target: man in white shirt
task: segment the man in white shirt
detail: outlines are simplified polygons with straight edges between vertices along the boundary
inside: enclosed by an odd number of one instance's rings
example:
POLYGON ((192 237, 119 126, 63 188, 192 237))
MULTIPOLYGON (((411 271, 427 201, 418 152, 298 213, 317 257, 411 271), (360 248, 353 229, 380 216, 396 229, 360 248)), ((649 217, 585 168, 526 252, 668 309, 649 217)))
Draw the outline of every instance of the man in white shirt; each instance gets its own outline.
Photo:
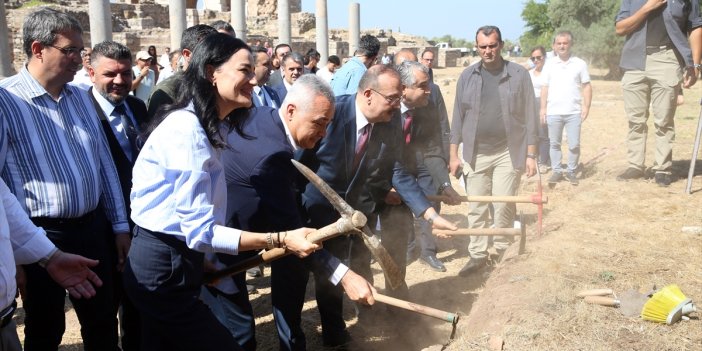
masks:
POLYGON ((328 56, 327 64, 316 72, 317 75, 324 79, 327 83, 331 82, 335 71, 341 66, 341 62, 338 56, 334 55, 328 56))
POLYGON ((554 185, 565 178, 573 185, 578 185, 579 181, 576 175, 580 154, 580 135, 581 125, 588 116, 592 97, 592 89, 586 63, 581 59, 571 55, 571 49, 573 42, 572 34, 568 31, 562 31, 556 34, 553 45, 556 56, 548 60, 543 70, 544 79, 541 91, 541 108, 540 113, 541 123, 548 123, 550 146, 550 155, 553 173, 549 180, 549 185, 554 185), (561 166, 562 157, 561 146, 562 137, 564 127, 566 131, 569 153, 567 169, 564 171, 561 166))
POLYGON ((145 102, 147 102, 152 89, 156 84, 156 76, 154 71, 149 68, 152 57, 145 51, 139 51, 136 56, 136 65, 132 68, 134 76, 134 79, 132 83, 132 89, 133 95, 145 102))
POLYGON ((16 307, 15 299, 17 288, 15 277, 15 266, 37 262, 46 270, 50 277, 69 292, 73 298, 89 298, 95 295, 96 291, 94 286, 99 287, 102 283, 98 276, 88 268, 98 265, 98 261, 60 251, 47 237, 43 229, 33 224, 3 180, 0 179, 0 243, 0 348, 4 351, 21 351, 22 347, 16 331, 16 325, 13 318, 16 307))
POLYGON ((92 84, 89 74, 90 58, 91 52, 92 54, 92 49, 88 47, 84 49, 81 53, 82 63, 82 68, 75 75, 73 80, 70 84, 74 85, 78 87, 86 90, 90 88, 92 84))

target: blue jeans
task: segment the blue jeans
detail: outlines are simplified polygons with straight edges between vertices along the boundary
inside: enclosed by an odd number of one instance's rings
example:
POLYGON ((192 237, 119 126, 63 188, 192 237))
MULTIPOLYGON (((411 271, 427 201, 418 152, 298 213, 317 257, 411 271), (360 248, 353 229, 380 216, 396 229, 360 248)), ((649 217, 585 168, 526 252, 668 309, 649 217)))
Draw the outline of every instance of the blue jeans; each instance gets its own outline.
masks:
POLYGON ((580 154, 580 133, 582 120, 580 113, 568 115, 547 115, 547 120, 550 143, 550 155, 552 167, 554 173, 562 173, 563 170, 561 166, 562 156, 561 146, 563 134, 563 129, 565 128, 567 137, 568 147, 568 157, 567 172, 572 173, 576 171, 578 165, 580 154))

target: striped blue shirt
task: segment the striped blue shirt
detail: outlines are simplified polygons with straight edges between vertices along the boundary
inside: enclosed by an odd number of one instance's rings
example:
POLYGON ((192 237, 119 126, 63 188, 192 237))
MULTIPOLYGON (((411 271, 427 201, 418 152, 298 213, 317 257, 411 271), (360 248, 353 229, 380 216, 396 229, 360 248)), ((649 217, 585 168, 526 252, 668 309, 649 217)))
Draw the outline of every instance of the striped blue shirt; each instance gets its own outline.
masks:
POLYGON ((57 101, 23 68, 18 74, 0 82, 0 175, 30 217, 78 218, 96 209, 101 199, 106 214, 116 233, 129 232, 126 211, 118 177, 103 130, 87 92, 66 83, 57 101))
POLYGON ((182 238, 190 248, 202 252, 218 252, 237 255, 241 230, 224 227, 227 202, 227 188, 219 151, 213 148, 193 111, 192 106, 185 109, 177 110, 169 114, 149 136, 138 156, 133 171, 133 183, 130 196, 132 220, 139 226, 152 231, 174 235, 182 238))

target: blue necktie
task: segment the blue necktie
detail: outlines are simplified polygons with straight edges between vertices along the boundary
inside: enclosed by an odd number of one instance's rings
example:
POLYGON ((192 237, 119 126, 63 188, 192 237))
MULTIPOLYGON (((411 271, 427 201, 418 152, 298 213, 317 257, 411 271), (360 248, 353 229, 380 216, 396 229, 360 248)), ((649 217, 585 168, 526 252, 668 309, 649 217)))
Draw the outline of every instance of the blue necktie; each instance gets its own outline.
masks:
POLYGON ((134 157, 137 153, 139 149, 137 145, 138 133, 126 111, 124 104, 120 104, 115 107, 114 114, 121 119, 120 120, 123 130, 128 141, 128 150, 124 150, 128 158, 132 161, 134 161, 134 157))

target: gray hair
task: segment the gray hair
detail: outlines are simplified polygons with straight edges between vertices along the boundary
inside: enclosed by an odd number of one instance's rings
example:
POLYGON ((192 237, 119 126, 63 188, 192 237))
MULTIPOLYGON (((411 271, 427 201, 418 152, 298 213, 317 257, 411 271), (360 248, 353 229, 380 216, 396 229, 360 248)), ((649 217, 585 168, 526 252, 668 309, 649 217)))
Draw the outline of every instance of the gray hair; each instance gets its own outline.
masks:
POLYGON ((28 14, 23 25, 23 48, 28 58, 32 57, 31 45, 36 40, 44 46, 52 45, 55 42, 57 34, 62 34, 71 32, 84 33, 77 19, 65 13, 60 12, 51 8, 45 7, 28 14))
POLYGON ((304 74, 297 79, 291 87, 281 105, 284 108, 288 105, 294 102, 302 111, 306 111, 310 107, 314 105, 314 100, 317 96, 321 96, 325 98, 333 105, 335 102, 335 98, 331 86, 322 78, 314 74, 304 74))
POLYGON ((286 62, 290 61, 291 60, 303 66, 304 66, 304 58, 300 53, 294 52, 290 52, 283 56, 281 63, 281 64, 284 68, 286 66, 286 62))
POLYGON ((131 66, 132 59, 131 52, 126 46, 121 44, 114 41, 104 41, 97 44, 93 47, 93 51, 90 57, 91 65, 95 65, 99 58, 103 57, 115 60, 129 60, 131 66))
POLYGON ((555 44, 557 38, 562 37, 568 37, 571 44, 574 42, 574 38, 572 32, 568 30, 562 30, 558 32, 557 32, 554 37, 553 42, 555 44))
POLYGON ((429 71, 427 67, 420 63, 415 61, 403 61, 400 65, 396 66, 396 69, 400 75, 401 80, 402 84, 406 87, 413 87, 416 81, 415 72, 419 71, 429 76, 429 71))

